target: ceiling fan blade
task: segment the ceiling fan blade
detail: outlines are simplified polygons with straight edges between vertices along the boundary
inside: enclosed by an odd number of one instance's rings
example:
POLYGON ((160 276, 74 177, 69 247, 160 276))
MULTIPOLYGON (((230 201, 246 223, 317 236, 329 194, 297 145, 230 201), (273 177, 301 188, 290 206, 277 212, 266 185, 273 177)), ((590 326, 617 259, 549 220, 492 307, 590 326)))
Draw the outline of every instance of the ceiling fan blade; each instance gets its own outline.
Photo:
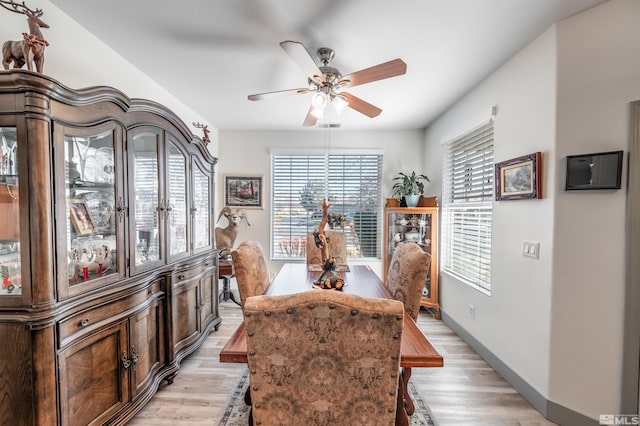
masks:
POLYGON ((338 84, 342 87, 352 87, 380 80, 405 74, 407 66, 405 62, 400 59, 396 59, 391 61, 387 62, 343 76, 338 84))
POLYGON ((312 114, 313 107, 312 105, 309 109, 304 121, 303 124, 304 127, 312 127, 316 125, 318 118, 312 114))
POLYGON ((276 91, 257 94, 249 95, 247 99, 254 101, 261 100, 269 98, 300 94, 309 93, 309 88, 299 88, 297 89, 293 89, 280 91, 276 91))
POLYGON ((341 92, 339 96, 343 96, 347 99, 349 107, 371 118, 378 116, 383 110, 355 96, 345 92, 341 92))
POLYGON ((302 69, 311 80, 316 81, 322 78, 322 73, 317 65, 302 43, 294 41, 284 41, 280 43, 280 45, 302 69))

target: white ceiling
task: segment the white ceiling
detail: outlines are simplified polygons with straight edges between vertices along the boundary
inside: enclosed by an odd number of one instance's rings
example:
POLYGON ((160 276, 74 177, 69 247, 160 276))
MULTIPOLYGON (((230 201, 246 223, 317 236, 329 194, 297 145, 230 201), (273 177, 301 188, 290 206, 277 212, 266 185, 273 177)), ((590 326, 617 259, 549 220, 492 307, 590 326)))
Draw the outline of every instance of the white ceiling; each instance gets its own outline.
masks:
POLYGON ((57 6, 216 127, 223 130, 253 129, 302 130, 311 95, 307 94, 253 102, 246 99, 249 94, 306 87, 306 75, 278 44, 283 40, 301 41, 315 60, 316 49, 325 46, 334 49, 336 55, 331 65, 339 69, 343 75, 397 58, 408 63, 405 75, 352 88, 349 92, 381 108, 384 112, 372 119, 349 109, 340 117, 342 129, 400 129, 423 128, 459 98, 557 21, 598 4, 605 0, 208 0, 167 1, 163 0, 51 0, 57 6))

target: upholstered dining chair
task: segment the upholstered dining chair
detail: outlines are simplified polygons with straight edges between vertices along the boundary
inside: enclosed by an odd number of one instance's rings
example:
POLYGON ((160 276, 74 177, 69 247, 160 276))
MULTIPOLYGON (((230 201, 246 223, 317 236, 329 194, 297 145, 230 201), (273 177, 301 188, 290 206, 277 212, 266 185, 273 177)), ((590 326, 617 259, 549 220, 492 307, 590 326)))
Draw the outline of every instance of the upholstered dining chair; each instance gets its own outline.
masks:
MULTIPOLYGON (((431 263, 431 255, 423 251, 417 243, 409 242, 399 243, 395 250, 390 265, 386 285, 394 299, 403 303, 405 311, 414 321, 417 321, 422 293, 431 263)), ((403 394, 407 394, 408 390, 407 387, 409 379, 411 376, 411 368, 403 368, 401 372, 403 379, 403 394)), ((410 398, 404 401, 407 414, 412 415, 415 408, 410 398)))
POLYGON ((390 263, 386 286, 395 299, 403 302, 405 310, 412 319, 417 320, 420 308, 420 301, 423 289, 431 263, 431 258, 430 254, 423 251, 417 243, 408 242, 398 244, 395 250, 390 263))
POLYGON ((240 298, 241 305, 244 306, 245 300, 251 296, 262 295, 270 283, 270 276, 263 249, 259 241, 242 241, 237 248, 231 252, 232 259, 240 298))
POLYGON ((403 303, 390 299, 374 299, 328 290, 316 290, 282 296, 255 296, 247 299, 244 308, 253 421, 257 425, 320 425, 335 424, 355 426, 374 425, 394 425, 397 402, 401 340, 403 328, 403 303))
MULTIPOLYGON (((335 258, 337 265, 347 265, 346 235, 344 232, 334 231, 325 231, 325 236, 328 241, 327 243, 329 247, 329 254, 335 258)), ((306 252, 307 264, 315 264, 322 265, 322 257, 321 250, 315 244, 313 233, 307 233, 307 243, 306 252)))

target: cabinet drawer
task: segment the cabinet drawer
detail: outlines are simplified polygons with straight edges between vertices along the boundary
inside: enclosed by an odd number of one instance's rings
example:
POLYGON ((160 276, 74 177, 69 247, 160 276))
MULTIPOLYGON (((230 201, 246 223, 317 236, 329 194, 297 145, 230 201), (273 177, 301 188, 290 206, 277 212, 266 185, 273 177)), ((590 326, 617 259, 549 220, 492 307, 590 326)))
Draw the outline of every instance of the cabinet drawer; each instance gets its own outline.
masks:
POLYGON ((71 341, 85 334, 90 332, 122 315, 143 303, 155 294, 162 292, 161 282, 156 281, 146 288, 137 292, 132 295, 114 302, 103 305, 77 313, 63 320, 58 323, 59 330, 59 346, 64 347, 71 341))
POLYGON ((178 284, 182 282, 187 281, 201 274, 205 271, 209 269, 214 265, 214 260, 208 259, 202 263, 192 267, 177 270, 173 273, 172 278, 174 284, 178 284))

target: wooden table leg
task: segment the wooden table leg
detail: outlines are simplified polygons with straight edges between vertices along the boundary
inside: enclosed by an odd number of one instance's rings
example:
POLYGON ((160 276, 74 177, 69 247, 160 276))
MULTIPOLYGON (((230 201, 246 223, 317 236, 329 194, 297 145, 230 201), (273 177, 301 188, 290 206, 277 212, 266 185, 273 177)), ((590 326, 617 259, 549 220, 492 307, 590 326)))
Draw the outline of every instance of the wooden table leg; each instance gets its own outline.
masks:
POLYGON ((409 422, 406 410, 405 409, 405 400, 403 378, 403 374, 400 374, 398 381, 397 407, 396 412, 396 417, 395 426, 408 426, 409 422))
POLYGON ((415 409, 414 404, 408 391, 408 383, 411 376, 411 368, 403 368, 401 376, 402 378, 402 385, 405 405, 405 409, 408 416, 413 415, 415 409))
POLYGON ((241 304, 236 298, 233 292, 230 288, 230 284, 231 276, 222 275, 224 276, 218 277, 223 280, 223 288, 219 296, 219 302, 231 300, 238 305, 241 306, 241 304))

